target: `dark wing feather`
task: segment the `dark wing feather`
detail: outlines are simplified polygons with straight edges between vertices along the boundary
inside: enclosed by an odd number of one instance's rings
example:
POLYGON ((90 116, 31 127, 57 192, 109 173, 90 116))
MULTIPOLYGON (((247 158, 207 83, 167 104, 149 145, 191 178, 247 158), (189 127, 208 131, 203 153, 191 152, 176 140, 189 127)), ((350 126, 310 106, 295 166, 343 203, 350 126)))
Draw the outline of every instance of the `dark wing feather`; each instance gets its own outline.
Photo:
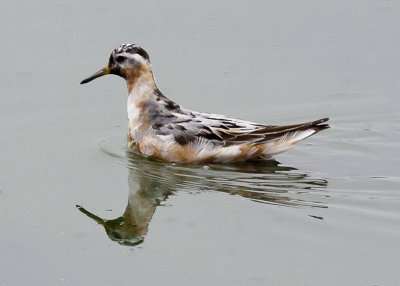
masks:
POLYGON ((198 140, 207 140, 219 146, 227 146, 244 143, 259 144, 284 136, 290 133, 311 129, 317 132, 330 127, 325 122, 330 119, 325 118, 314 121, 299 124, 283 126, 277 126, 265 125, 236 119, 214 114, 203 113, 187 110, 181 108, 178 116, 165 122, 153 125, 153 129, 157 129, 157 134, 163 135, 172 134, 176 142, 182 145, 185 145, 198 140))

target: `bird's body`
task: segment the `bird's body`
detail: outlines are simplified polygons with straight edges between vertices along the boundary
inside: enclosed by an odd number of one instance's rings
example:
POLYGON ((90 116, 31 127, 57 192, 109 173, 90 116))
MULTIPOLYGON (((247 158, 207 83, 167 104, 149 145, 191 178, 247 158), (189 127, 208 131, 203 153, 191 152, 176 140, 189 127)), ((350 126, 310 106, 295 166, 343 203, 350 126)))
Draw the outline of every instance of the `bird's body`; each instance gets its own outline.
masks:
POLYGON ((287 150, 299 141, 329 127, 327 118, 300 124, 284 126, 272 126, 236 119, 214 114, 197 112, 182 107, 164 96, 158 88, 155 83, 148 55, 142 48, 132 44, 121 46, 112 53, 107 67, 82 82, 85 83, 104 74, 113 73, 121 76, 126 79, 128 90, 128 97, 127 108, 129 124, 128 131, 128 144, 131 149, 146 156, 170 162, 187 163, 228 162, 263 159, 287 150))

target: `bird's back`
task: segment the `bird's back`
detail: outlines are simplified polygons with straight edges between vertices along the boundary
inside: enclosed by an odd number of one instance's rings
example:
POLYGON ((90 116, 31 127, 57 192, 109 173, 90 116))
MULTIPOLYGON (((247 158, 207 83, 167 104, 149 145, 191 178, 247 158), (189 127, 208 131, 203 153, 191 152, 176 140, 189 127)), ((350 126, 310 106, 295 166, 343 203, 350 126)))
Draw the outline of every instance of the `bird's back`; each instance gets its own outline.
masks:
MULTIPOLYGON (((155 150, 147 150, 150 156, 169 161, 186 163, 191 162, 222 162, 252 160, 262 159, 285 151, 301 140, 329 127, 326 123, 327 118, 295 125, 279 126, 270 126, 214 114, 197 112, 186 109, 169 101, 170 111, 163 111, 163 116, 155 116, 149 127, 149 136, 146 141, 146 146, 153 145, 155 150)), ((160 106, 166 106, 161 101, 160 106)))

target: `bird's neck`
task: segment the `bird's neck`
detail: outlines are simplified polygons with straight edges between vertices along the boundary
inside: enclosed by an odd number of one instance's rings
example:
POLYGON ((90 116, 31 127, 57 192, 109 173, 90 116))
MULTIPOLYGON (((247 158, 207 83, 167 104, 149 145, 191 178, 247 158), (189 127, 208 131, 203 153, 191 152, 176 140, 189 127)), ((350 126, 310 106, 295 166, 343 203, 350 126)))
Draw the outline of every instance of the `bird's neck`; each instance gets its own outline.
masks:
POLYGON ((157 93, 158 90, 151 70, 150 68, 145 68, 136 74, 131 74, 131 76, 127 76, 126 79, 128 90, 127 109, 129 125, 128 132, 128 141, 139 142, 143 139, 152 120, 152 115, 158 112, 154 112, 154 111, 158 105, 157 98, 158 98, 157 93))
POLYGON ((137 68, 130 70, 125 70, 125 75, 128 91, 128 97, 133 96, 137 101, 142 100, 146 100, 149 94, 151 94, 156 88, 156 86, 152 71, 151 72, 151 67, 142 65, 137 68))
POLYGON ((155 82, 152 72, 150 68, 143 68, 139 73, 133 74, 135 73, 127 74, 126 80, 128 91, 128 104, 127 108, 128 113, 128 117, 130 121, 138 118, 145 102, 152 101, 154 96, 154 92, 157 88, 155 82))

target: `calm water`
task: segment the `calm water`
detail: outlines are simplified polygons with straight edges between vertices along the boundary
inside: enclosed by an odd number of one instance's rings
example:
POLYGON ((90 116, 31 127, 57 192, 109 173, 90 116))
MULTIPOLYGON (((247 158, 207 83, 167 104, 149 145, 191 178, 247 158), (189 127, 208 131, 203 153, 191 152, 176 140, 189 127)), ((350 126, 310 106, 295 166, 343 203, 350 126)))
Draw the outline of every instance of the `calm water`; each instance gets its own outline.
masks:
POLYGON ((64 1, 9 1, 0 4, 1 57, 0 138, 0 285, 335 285, 397 285, 400 268, 400 56, 400 4, 395 1, 255 1, 251 3, 179 1, 114 2, 64 1), (159 88, 170 98, 187 107, 272 124, 289 124, 330 116, 332 128, 304 141, 288 152, 266 162, 199 166, 184 166, 150 161, 131 154, 126 148, 126 87, 122 79, 114 76, 104 77, 82 87, 78 82, 105 65, 112 49, 125 42, 139 43, 149 52, 159 88))

